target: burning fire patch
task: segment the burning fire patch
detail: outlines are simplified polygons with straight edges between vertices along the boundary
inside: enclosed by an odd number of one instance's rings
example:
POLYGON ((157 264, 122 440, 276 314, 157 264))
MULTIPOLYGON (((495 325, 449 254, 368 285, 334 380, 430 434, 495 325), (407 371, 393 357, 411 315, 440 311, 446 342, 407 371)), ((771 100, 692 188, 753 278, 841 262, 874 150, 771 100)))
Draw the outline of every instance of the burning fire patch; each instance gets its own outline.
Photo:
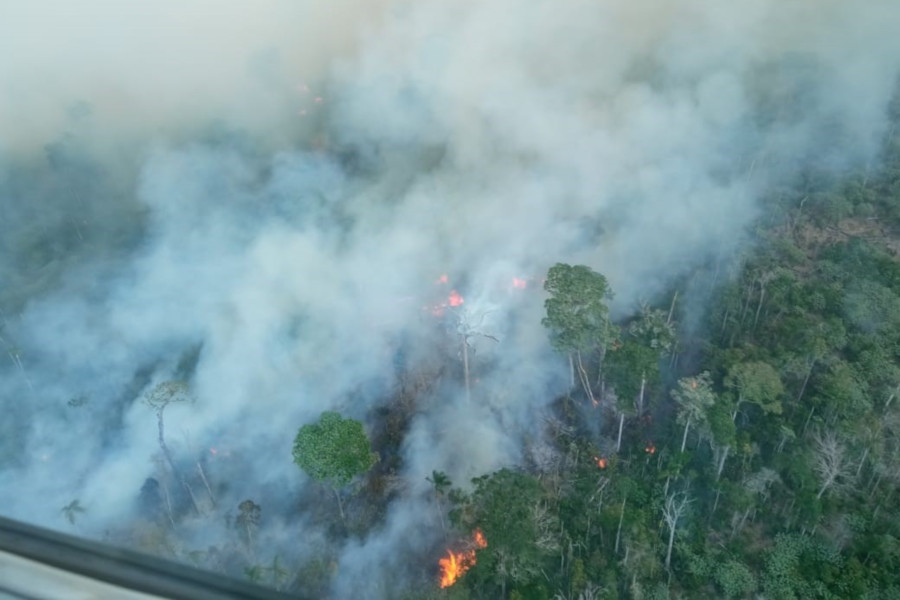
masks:
POLYGON ((460 552, 454 552, 448 548, 447 553, 447 557, 439 559, 439 564, 441 571, 440 588, 446 588, 451 586, 476 563, 476 550, 484 548, 488 545, 486 539, 480 530, 476 529, 473 534, 472 545, 475 546, 460 552))

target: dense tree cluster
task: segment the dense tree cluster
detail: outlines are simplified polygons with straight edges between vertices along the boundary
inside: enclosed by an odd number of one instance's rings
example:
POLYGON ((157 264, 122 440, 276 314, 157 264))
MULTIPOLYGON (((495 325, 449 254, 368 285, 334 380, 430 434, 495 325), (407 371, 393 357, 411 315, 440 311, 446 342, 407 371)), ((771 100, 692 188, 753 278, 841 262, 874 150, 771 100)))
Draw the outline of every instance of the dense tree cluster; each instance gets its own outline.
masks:
POLYGON ((455 523, 462 533, 476 527, 498 537, 498 547, 478 550, 478 563, 451 593, 454 598, 596 599, 601 598, 900 598, 900 407, 900 263, 896 238, 900 223, 900 142, 888 141, 886 166, 880 172, 834 177, 810 172, 799 186, 772 192, 757 231, 758 242, 733 278, 723 284, 716 269, 711 303, 699 328, 676 328, 680 312, 645 306, 624 320, 611 323, 606 303, 613 295, 604 277, 584 266, 555 265, 547 276, 546 325, 553 348, 571 362, 572 391, 555 404, 555 456, 518 472, 505 470, 473 480, 474 493, 453 492, 455 523), (603 423, 600 433, 583 425, 593 419, 603 423))

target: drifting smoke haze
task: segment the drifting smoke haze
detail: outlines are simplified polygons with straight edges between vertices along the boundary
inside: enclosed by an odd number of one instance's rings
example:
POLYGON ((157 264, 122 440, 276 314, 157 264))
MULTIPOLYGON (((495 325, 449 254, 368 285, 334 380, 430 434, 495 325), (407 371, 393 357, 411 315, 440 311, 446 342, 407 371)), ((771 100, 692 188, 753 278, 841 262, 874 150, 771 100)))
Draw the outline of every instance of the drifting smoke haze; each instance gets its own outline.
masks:
MULTIPOLYGON (((252 498, 262 506, 267 556, 301 557, 320 552, 327 534, 316 526, 309 479, 290 461, 297 428, 330 408, 374 424, 374 410, 389 403, 403 373, 443 369, 434 386, 417 399, 383 526, 330 551, 337 561, 334 597, 390 597, 412 572, 441 536, 425 477, 437 468, 459 483, 500 467, 521 464, 542 435, 542 416, 553 397, 566 389, 567 367, 551 351, 542 326, 541 278, 555 261, 586 264, 607 276, 616 294, 613 311, 623 316, 702 266, 736 257, 763 191, 808 167, 837 170, 875 160, 900 60, 900 8, 894 0, 725 3, 714 1, 483 1, 339 2, 89 2, 0 0, 0 335, 5 354, 0 389, 4 410, 0 470, 0 503, 6 516, 71 531, 59 509, 77 498, 86 509, 74 529, 90 538, 122 530, 140 518, 139 496, 147 478, 161 477, 155 414, 141 399, 161 380, 188 379, 195 403, 166 408, 168 445, 187 469, 201 456, 221 508, 252 498), (477 385, 466 404, 452 320, 460 315, 497 340, 474 338, 477 385), (428 308, 456 287, 466 303, 438 320, 428 308), (527 290, 513 289, 512 277, 530 278, 527 290)), ((217 544, 228 534, 219 517, 184 518, 181 552, 217 544)))

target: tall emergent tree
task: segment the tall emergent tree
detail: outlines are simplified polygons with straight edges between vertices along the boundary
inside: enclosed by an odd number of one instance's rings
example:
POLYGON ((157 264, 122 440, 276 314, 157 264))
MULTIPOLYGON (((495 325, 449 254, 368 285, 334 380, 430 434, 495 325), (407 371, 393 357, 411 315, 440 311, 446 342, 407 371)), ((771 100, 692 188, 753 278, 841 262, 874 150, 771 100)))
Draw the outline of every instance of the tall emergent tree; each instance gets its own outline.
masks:
POLYGON ((589 379, 581 355, 596 351, 604 352, 615 336, 614 327, 609 318, 609 311, 606 301, 612 298, 612 293, 605 277, 586 266, 557 263, 548 272, 544 288, 551 295, 545 302, 546 317, 542 318, 542 324, 550 330, 550 341, 553 348, 560 353, 568 355, 572 372, 572 386, 576 369, 585 392, 589 399, 593 398, 589 379))
POLYGON ((165 381, 156 385, 144 399, 147 405, 154 409, 157 417, 158 431, 158 443, 163 454, 172 471, 173 475, 179 480, 191 499, 192 505, 197 515, 201 513, 197 499, 187 479, 179 470, 173 458, 165 438, 164 410, 171 404, 194 401, 189 393, 187 383, 180 381, 165 381))
POLYGON ((327 411, 322 413, 318 422, 304 425, 299 430, 294 440, 293 451, 293 461, 311 477, 320 482, 328 484, 334 491, 342 520, 344 516, 339 490, 349 484, 353 478, 368 471, 377 461, 377 454, 372 451, 370 441, 364 430, 362 422, 351 419, 344 419, 337 412, 327 411))
POLYGON ((605 361, 605 377, 615 389, 619 414, 619 426, 616 447, 617 453, 621 447, 622 431, 626 414, 640 416, 645 412, 645 392, 648 386, 658 383, 660 371, 659 363, 662 357, 670 354, 675 346, 676 336, 674 327, 668 319, 663 311, 651 309, 647 306, 642 306, 640 315, 623 331, 621 337, 611 349, 605 361))
POLYGON ((678 382, 678 387, 672 390, 671 394, 679 406, 678 421, 684 424, 684 431, 680 452, 684 452, 688 433, 690 426, 706 422, 707 416, 707 410, 715 404, 716 396, 712 389, 712 382, 708 372, 703 372, 699 376, 682 378, 678 382))

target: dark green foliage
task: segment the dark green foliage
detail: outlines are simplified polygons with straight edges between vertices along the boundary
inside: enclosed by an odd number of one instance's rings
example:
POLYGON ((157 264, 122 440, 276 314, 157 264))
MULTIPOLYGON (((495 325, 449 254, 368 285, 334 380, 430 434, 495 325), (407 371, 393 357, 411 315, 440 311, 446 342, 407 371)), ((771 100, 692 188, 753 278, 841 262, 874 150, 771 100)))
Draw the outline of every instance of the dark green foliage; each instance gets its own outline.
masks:
POLYGON ((336 489, 346 486, 355 477, 368 471, 377 462, 377 455, 372 451, 369 439, 364 430, 361 422, 351 419, 344 419, 337 412, 322 412, 319 422, 302 426, 295 439, 293 449, 294 462, 315 480, 327 483, 336 489))
POLYGON ((603 347, 612 340, 613 329, 609 319, 609 311, 606 302, 612 297, 612 293, 604 276, 583 265, 573 266, 557 262, 548 272, 544 288, 551 296, 545 302, 546 316, 541 323, 551 331, 550 338, 553 348, 563 354, 578 352, 586 352, 603 347))
POLYGON ((735 560, 729 560, 717 564, 713 573, 713 577, 717 585, 722 592, 725 598, 746 598, 752 592, 756 590, 757 584, 756 578, 750 569, 744 564, 735 560))
POLYGON ((473 479, 474 490, 465 503, 452 513, 454 521, 466 531, 481 529, 488 543, 487 547, 478 551, 478 560, 468 576, 477 581, 489 582, 500 587, 512 584, 523 588, 539 577, 543 561, 549 551, 556 549, 556 528, 552 526, 553 517, 542 504, 542 489, 537 479, 525 473, 504 469, 492 474, 473 479))

